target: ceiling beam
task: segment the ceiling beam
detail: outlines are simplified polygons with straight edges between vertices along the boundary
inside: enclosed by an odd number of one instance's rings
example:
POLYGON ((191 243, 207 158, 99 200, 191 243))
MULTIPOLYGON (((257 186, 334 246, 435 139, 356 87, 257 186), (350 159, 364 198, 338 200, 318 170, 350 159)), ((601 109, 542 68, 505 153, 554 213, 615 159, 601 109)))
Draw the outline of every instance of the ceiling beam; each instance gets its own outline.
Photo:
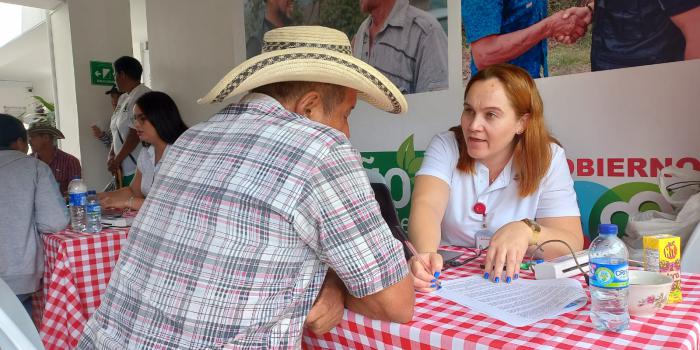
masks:
POLYGON ((14 4, 24 6, 44 9, 51 10, 55 9, 56 7, 64 2, 64 0, 2 0, 1 2, 14 4))

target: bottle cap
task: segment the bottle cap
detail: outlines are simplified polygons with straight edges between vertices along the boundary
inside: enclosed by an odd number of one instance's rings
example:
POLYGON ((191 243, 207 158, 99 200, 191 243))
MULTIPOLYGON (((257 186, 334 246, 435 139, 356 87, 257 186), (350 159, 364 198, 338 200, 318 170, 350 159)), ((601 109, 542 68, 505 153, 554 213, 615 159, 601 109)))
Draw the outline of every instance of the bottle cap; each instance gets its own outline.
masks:
POLYGON ((609 235, 616 234, 618 233, 618 229, 617 225, 613 224, 600 224, 598 229, 598 233, 602 235, 609 235))
POLYGON ((87 194, 90 195, 96 195, 96 191, 94 190, 88 190, 87 194))

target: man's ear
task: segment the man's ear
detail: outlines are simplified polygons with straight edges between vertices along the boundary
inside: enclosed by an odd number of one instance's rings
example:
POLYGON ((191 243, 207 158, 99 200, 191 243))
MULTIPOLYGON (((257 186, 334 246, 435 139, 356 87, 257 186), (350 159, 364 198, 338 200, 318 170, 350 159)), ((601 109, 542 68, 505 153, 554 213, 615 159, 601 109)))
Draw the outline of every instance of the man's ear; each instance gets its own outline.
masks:
POLYGON ((310 119, 318 121, 324 117, 324 114, 321 96, 318 92, 314 91, 309 91, 303 95, 298 99, 294 105, 294 112, 305 116, 310 119))

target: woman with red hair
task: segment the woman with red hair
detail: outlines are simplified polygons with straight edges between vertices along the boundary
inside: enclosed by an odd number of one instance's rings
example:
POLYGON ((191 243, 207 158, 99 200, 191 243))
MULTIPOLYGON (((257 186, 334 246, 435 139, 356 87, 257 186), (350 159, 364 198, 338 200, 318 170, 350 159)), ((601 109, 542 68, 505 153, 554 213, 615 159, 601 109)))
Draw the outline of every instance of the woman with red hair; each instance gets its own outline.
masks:
POLYGON ((477 247, 477 241, 488 247, 485 261, 484 278, 509 283, 518 277, 519 266, 526 253, 535 253, 547 259, 567 254, 570 250, 563 244, 548 244, 536 253, 531 249, 542 242, 555 239, 564 241, 576 251, 582 249, 583 236, 576 196, 563 149, 549 133, 544 122, 543 104, 534 82, 525 70, 510 64, 497 64, 479 71, 467 85, 460 125, 434 137, 427 148, 422 166, 416 177, 409 223, 409 235, 421 257, 432 271, 426 271, 424 266, 414 257, 411 262, 416 290, 431 291, 440 285, 436 282, 444 262, 437 251, 439 245, 477 247))

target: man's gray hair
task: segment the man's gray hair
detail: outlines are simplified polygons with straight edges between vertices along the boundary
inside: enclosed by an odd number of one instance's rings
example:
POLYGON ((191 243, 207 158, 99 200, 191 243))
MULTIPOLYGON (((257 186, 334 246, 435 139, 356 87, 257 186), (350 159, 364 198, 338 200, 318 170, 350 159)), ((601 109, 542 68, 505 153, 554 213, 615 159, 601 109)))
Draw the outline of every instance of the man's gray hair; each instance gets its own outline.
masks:
POLYGON ((321 96, 322 102, 325 113, 331 113, 335 107, 343 102, 347 89, 343 86, 333 84, 316 82, 294 81, 288 81, 269 84, 255 88, 252 92, 262 93, 284 102, 294 101, 311 91, 317 91, 321 96))

